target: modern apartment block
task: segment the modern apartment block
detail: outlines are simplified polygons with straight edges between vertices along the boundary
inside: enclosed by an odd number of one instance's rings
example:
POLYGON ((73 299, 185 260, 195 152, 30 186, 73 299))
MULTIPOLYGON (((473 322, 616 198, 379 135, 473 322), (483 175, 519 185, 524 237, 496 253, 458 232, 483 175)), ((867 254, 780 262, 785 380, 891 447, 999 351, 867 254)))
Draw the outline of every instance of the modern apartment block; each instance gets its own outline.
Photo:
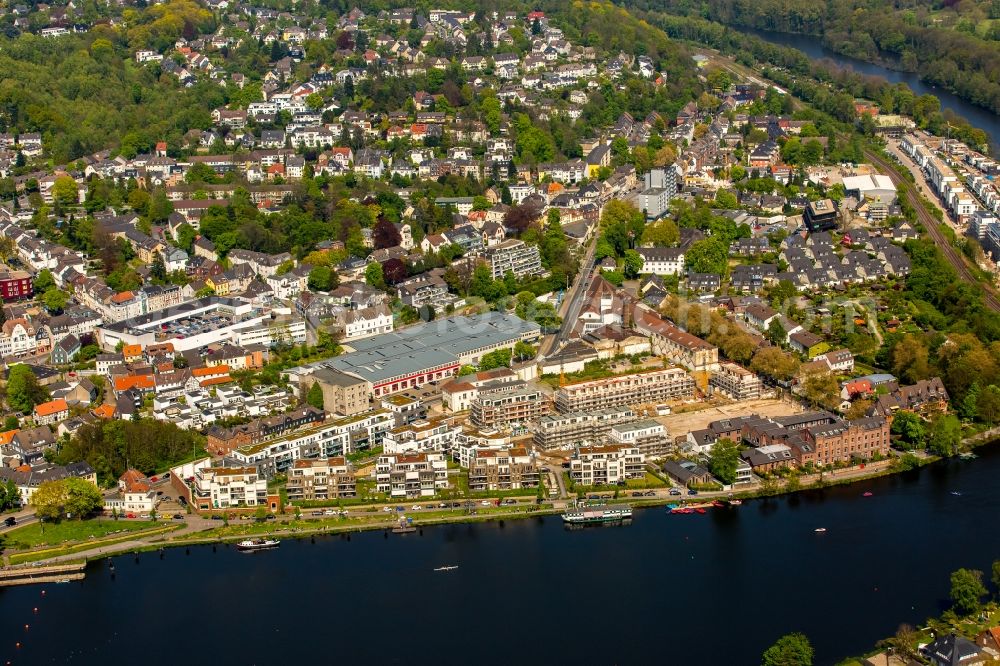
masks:
POLYGON ((431 452, 435 453, 452 451, 456 435, 461 431, 460 427, 451 424, 443 418, 433 418, 418 420, 408 424, 394 428, 387 433, 383 440, 383 453, 395 455, 399 454, 431 452))
POLYGON ((485 255, 491 269, 493 279, 502 279, 509 272, 519 279, 526 276, 542 274, 542 269, 539 251, 537 246, 527 244, 520 240, 514 239, 508 239, 498 245, 487 250, 485 255))
POLYGON ((288 501, 310 501, 352 498, 356 496, 356 481, 352 467, 343 456, 323 459, 297 460, 288 472, 286 489, 288 501))
POLYGON ((533 440, 536 447, 545 450, 570 447, 580 444, 596 444, 605 441, 614 426, 635 421, 637 417, 629 407, 617 407, 590 411, 548 415, 539 419, 534 430, 533 440))
POLYGON ((432 497, 439 490, 448 488, 447 463, 444 454, 430 452, 414 454, 383 455, 378 458, 376 466, 377 492, 385 493, 394 498, 413 498, 432 497))
POLYGON ((763 390, 761 379, 754 373, 734 363, 722 363, 717 371, 713 372, 709 380, 710 390, 720 393, 734 400, 740 401, 760 398, 763 390))
POLYGON ((693 397, 695 390, 695 381, 684 369, 676 368, 616 376, 602 379, 579 382, 561 387, 556 393, 555 405, 560 412, 587 411, 622 405, 654 404, 673 399, 693 397))
POLYGON ((196 470, 191 491, 192 503, 199 509, 222 509, 267 506, 267 480, 258 471, 256 467, 205 467, 196 470))
POLYGON ((574 483, 585 486, 604 485, 614 485, 625 482, 629 479, 643 478, 645 474, 645 458, 636 446, 617 444, 610 444, 599 446, 577 447, 572 456, 570 463, 570 477, 574 483))
POLYGON ((523 446, 504 450, 477 450, 469 465, 469 490, 474 491, 491 491, 514 490, 537 487, 539 483, 539 471, 533 459, 523 446))
POLYGON ((612 443, 632 446, 638 448, 640 453, 647 459, 665 457, 674 446, 664 425, 653 419, 646 419, 615 425, 609 430, 609 438, 612 443))
POLYGON ((478 428, 498 428, 516 423, 522 425, 535 420, 551 411, 551 402, 546 394, 538 387, 522 384, 512 384, 487 391, 480 390, 479 394, 471 403, 471 422, 478 428))

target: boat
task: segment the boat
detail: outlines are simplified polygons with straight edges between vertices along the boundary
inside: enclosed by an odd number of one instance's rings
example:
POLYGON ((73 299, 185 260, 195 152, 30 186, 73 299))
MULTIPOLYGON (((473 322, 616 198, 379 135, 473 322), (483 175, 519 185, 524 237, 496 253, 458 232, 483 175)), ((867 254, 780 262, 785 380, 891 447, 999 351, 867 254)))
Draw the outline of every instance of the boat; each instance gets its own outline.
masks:
POLYGON ((236 544, 238 550, 247 552, 274 548, 278 547, 280 541, 276 539, 271 539, 255 538, 241 541, 236 544))
POLYGON ((958 497, 962 496, 962 493, 959 491, 951 491, 950 494, 954 496, 958 496, 958 497))
POLYGON ((959 455, 960 459, 967 460, 972 460, 978 457, 975 453, 971 452, 964 452, 959 455))
POLYGON ((869 491, 865 491, 867 492, 863 493, 863 497, 871 497, 873 496, 873 492, 869 491))
POLYGON ((699 508, 693 509, 699 514, 704 514, 706 513, 706 509, 701 507, 697 507, 699 508))
POLYGON ((814 532, 819 533, 824 533, 827 531, 826 528, 821 527, 815 529, 814 532))
POLYGON ((670 514, 691 514, 695 512, 695 510, 691 508, 687 507, 676 506, 670 510, 670 514))
POLYGON ((632 507, 627 505, 607 506, 585 507, 567 511, 560 516, 566 524, 575 525, 621 522, 632 518, 632 507))
POLYGON ((432 571, 438 572, 449 571, 454 570, 460 568, 456 565, 447 565, 449 566, 444 566, 436 568, 432 571))
POLYGON ((742 500, 740 499, 731 499, 729 502, 730 506, 738 506, 742 505, 742 500))

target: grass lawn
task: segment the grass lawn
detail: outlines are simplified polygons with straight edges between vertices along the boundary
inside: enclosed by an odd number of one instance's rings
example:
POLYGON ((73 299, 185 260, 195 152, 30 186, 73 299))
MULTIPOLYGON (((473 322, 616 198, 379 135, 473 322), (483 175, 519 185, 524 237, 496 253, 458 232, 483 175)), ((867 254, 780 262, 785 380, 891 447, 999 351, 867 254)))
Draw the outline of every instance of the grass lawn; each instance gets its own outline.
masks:
POLYGON ((12 530, 5 535, 9 548, 22 550, 39 546, 59 545, 65 543, 98 539, 118 533, 139 531, 162 525, 151 521, 98 519, 80 521, 69 520, 58 523, 36 523, 12 530))

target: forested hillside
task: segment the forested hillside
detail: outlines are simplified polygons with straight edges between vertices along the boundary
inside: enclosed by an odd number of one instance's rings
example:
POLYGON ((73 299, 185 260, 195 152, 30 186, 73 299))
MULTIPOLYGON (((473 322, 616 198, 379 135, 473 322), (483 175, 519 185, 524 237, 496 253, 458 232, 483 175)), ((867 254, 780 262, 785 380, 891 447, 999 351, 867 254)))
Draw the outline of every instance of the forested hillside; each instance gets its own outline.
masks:
POLYGON ((953 2, 918 6, 914 3, 876 0, 829 0, 819 3, 802 0, 714 0, 708 3, 691 0, 638 0, 627 4, 638 8, 706 18, 727 25, 819 36, 825 45, 841 53, 870 61, 885 61, 896 68, 917 72, 925 81, 942 87, 974 103, 1000 113, 1000 34, 1000 3, 953 2))

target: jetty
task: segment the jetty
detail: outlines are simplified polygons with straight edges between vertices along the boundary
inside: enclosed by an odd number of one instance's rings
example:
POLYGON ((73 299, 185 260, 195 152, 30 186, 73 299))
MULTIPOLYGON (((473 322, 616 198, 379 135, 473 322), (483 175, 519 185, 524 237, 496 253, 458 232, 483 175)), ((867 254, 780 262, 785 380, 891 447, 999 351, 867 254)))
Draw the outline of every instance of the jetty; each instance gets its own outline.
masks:
POLYGON ((42 583, 56 583, 75 580, 82 580, 85 576, 85 562, 74 562, 39 566, 25 566, 0 569, 0 587, 4 587, 42 583))

